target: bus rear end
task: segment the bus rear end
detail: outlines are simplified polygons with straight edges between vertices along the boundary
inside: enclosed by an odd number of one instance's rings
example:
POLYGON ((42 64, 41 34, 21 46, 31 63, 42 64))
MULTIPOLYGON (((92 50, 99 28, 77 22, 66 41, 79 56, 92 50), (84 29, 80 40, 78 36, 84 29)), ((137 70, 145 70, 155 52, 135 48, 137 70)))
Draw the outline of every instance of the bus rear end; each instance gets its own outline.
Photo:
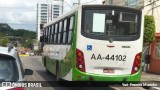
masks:
POLYGON ((85 5, 81 7, 83 8, 79 12, 78 21, 81 22, 78 26, 77 34, 76 51, 76 67, 73 71, 73 76, 74 74, 73 80, 78 80, 83 81, 87 80, 92 81, 118 81, 122 82, 127 81, 140 81, 141 73, 141 56, 143 41, 143 24, 142 11, 140 10, 122 7, 114 6, 105 6, 101 5, 97 6, 90 5, 90 6, 85 5))

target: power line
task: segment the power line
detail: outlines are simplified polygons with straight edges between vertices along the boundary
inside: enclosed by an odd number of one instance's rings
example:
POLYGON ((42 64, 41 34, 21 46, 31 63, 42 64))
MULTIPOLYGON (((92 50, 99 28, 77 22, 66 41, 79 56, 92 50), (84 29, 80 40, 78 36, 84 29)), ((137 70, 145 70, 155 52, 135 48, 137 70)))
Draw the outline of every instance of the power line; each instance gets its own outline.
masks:
POLYGON ((147 6, 149 6, 158 1, 160 0, 158 0, 153 2, 152 2, 140 8, 141 9, 147 6))
MULTIPOLYGON (((160 16, 159 12, 157 8, 156 9, 158 15, 159 16, 160 16)), ((158 22, 157 23, 160 25, 160 22, 156 21, 158 22)), ((158 17, 159 21, 160 21, 160 18, 160 17, 159 17, 158 17)))
POLYGON ((157 6, 149 10, 148 11, 146 14, 146 15, 153 9, 160 7, 160 5, 157 6))
POLYGON ((88 2, 82 3, 85 4, 91 3, 98 0, 93 0, 88 2))
MULTIPOLYGON (((146 5, 139 8, 140 9, 141 9, 147 6, 151 5, 156 2, 160 0, 158 0, 153 2, 152 2, 146 5)), ((140 2, 136 5, 146 2, 145 1, 145 0, 140 2)), ((131 4, 135 2, 136 1, 133 1, 129 3, 128 4, 131 4)), ((122 6, 126 6, 126 4, 124 5, 122 6)))
POLYGON ((70 5, 64 0, 64 1, 72 10, 72 6, 70 5))

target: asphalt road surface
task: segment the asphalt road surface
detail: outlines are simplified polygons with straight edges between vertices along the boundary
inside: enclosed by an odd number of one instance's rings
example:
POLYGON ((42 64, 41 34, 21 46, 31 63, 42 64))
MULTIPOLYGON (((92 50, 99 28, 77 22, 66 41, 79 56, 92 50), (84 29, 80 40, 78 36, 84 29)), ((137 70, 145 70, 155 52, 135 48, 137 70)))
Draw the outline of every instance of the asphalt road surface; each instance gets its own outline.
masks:
MULTIPOLYGON (((33 70, 33 75, 26 76, 27 81, 43 81, 48 83, 48 81, 56 81, 56 80, 55 76, 51 74, 47 74, 45 71, 45 69, 42 63, 42 58, 39 56, 28 56, 24 57, 21 57, 22 62, 24 69, 29 69, 33 70)), ((71 87, 63 87, 60 85, 53 87, 45 87, 33 88, 29 88, 29 90, 146 90, 140 87, 118 87, 114 86, 104 87, 73 87, 75 86, 71 87)))

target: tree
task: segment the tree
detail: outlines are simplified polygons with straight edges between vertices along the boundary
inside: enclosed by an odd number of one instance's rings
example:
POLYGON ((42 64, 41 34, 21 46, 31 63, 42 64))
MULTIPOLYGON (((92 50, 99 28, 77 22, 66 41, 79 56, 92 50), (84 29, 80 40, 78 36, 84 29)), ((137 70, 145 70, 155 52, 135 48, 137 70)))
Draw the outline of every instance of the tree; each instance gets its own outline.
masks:
MULTIPOLYGON (((146 15, 145 17, 144 28, 144 44, 145 46, 143 47, 148 46, 150 47, 150 43, 154 41, 155 39, 155 23, 154 16, 150 16, 146 15)), ((148 51, 148 55, 147 59, 146 57, 144 61, 146 65, 146 71, 148 71, 148 65, 150 62, 150 58, 149 53, 148 51)))
POLYGON ((10 42, 9 39, 2 34, 0 32, 0 46, 5 46, 3 47, 8 46, 6 45, 10 42))
POLYGON ((33 43, 36 42, 32 39, 27 39, 26 41, 25 39, 23 43, 22 41, 22 46, 26 48, 30 48, 33 49, 33 43))
POLYGON ((21 44, 23 47, 30 48, 32 49, 33 47, 33 41, 34 43, 33 39, 36 39, 36 32, 23 29, 15 29, 15 30, 10 27, 7 23, 0 23, 0 34, 1 32, 0 37, 0 45, 2 46, 6 46, 7 43, 12 43, 17 44, 16 41, 20 42, 18 43, 21 44), (21 39, 16 39, 16 38, 20 38, 21 39), (10 37, 14 37, 14 39, 12 38, 10 37), (6 37, 7 35, 8 37, 8 38, 6 37))
POLYGON ((144 33, 144 43, 150 43, 155 40, 155 24, 154 17, 152 16, 146 15, 145 17, 144 28, 145 32, 144 33))

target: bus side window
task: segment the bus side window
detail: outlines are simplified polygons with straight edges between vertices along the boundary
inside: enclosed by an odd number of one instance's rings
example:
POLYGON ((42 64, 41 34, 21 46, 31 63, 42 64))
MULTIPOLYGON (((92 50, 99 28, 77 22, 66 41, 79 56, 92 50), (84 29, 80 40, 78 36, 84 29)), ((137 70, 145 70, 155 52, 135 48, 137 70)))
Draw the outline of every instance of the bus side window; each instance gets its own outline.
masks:
POLYGON ((47 30, 48 35, 47 33, 48 39, 48 43, 49 45, 50 34, 49 36, 50 32, 49 34, 50 30, 48 26, 48 32, 47 30))
POLYGON ((62 31, 62 20, 59 24, 59 28, 58 37, 58 44, 60 44, 62 40, 61 41, 62 33, 61 35, 62 31))
POLYGON ((44 41, 46 44, 46 31, 47 29, 45 27, 44 31, 45 29, 44 34, 44 41))
POLYGON ((68 36, 68 44, 71 44, 73 39, 73 35, 74 25, 74 17, 73 15, 70 19, 69 29, 68 36))
POLYGON ((50 36, 49 39, 49 44, 51 44, 52 38, 52 34, 51 36, 52 32, 52 26, 50 26, 50 30, 49 35, 50 36))
POLYGON ((45 29, 44 27, 43 34, 43 43, 45 43, 45 29))
POLYGON ((57 33, 56 42, 58 45, 58 41, 59 33, 59 21, 57 24, 57 33))
POLYGON ((66 44, 66 40, 67 34, 66 30, 67 28, 67 19, 64 20, 63 29, 63 38, 62 43, 65 44, 66 44))
POLYGON ((54 42, 54 25, 52 25, 52 32, 51 36, 52 34, 52 39, 51 44, 55 43, 54 42))
POLYGON ((46 43, 48 43, 48 26, 46 29, 46 43))
POLYGON ((58 29, 57 31, 58 25, 56 23, 55 27, 54 40, 54 44, 58 43, 57 42, 57 33, 58 29))

